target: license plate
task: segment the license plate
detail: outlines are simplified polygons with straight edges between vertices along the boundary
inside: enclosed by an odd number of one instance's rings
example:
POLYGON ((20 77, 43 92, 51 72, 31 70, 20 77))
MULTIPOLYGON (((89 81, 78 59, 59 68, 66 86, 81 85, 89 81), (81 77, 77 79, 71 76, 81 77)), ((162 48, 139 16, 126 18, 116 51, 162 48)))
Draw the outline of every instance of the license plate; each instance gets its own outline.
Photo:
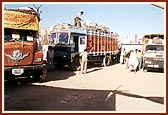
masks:
POLYGON ((154 65, 154 68, 159 68, 159 65, 154 65))
POLYGON ((15 75, 21 75, 24 71, 24 69, 22 68, 18 68, 20 69, 12 69, 12 74, 15 75))
POLYGON ((159 65, 148 65, 148 67, 159 68, 159 65))
POLYGON ((153 67, 153 65, 148 65, 148 67, 153 67))

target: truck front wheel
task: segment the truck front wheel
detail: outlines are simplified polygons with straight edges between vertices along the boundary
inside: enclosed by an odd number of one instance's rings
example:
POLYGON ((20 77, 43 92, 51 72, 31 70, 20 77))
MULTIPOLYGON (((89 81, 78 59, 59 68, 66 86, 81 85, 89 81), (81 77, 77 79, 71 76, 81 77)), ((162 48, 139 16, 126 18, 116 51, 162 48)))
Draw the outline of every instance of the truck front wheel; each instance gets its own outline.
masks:
POLYGON ((110 60, 109 56, 105 56, 103 59, 103 64, 105 67, 110 65, 111 59, 110 60))
POLYGON ((71 63, 70 66, 70 70, 76 71, 74 70, 80 70, 80 58, 79 57, 75 57, 71 63))

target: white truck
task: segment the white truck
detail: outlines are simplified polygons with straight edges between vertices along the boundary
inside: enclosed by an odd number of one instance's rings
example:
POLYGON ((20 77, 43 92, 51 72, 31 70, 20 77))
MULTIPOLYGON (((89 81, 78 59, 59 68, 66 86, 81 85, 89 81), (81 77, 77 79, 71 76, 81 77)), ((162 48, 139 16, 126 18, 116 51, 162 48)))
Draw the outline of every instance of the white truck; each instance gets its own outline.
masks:
POLYGON ((160 69, 164 70, 164 44, 163 39, 164 41, 164 35, 162 34, 146 34, 148 35, 144 35, 142 43, 142 47, 143 59, 143 70, 147 71, 151 69, 160 69))

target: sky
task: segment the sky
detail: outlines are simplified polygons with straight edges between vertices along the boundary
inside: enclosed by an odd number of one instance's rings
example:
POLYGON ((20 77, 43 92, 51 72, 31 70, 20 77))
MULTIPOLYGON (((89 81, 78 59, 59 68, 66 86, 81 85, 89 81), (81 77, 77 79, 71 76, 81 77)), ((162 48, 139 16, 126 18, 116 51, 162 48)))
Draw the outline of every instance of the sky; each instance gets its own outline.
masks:
POLYGON ((37 7, 41 5, 40 10, 42 11, 40 15, 41 16, 40 29, 46 29, 52 27, 58 23, 72 23, 73 21, 74 16, 80 12, 80 11, 84 11, 84 15, 82 16, 83 20, 85 20, 103 25, 104 25, 110 28, 110 31, 115 32, 120 35, 118 36, 121 38, 135 38, 135 34, 137 34, 139 38, 140 37, 147 33, 165 33, 166 24, 165 20, 166 14, 166 10, 161 9, 150 4, 151 3, 143 2, 133 2, 129 3, 123 2, 118 3, 112 2, 90 3, 92 2, 84 3, 75 3, 70 2, 70 3, 53 2, 43 3, 45 2, 35 3, 22 3, 17 4, 13 2, 12 3, 8 2, 4 2, 3 6, 5 7, 3 8, 11 8, 28 7, 32 7, 34 8, 33 4, 37 7))

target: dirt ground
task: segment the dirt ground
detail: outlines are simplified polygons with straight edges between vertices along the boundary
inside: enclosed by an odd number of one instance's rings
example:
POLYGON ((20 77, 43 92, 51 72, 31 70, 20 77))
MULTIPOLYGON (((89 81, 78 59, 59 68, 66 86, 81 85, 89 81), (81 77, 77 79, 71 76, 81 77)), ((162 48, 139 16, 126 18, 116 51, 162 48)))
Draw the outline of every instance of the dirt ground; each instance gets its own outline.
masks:
MULTIPOLYGON (((13 84, 6 82, 4 86, 4 104, 3 106, 4 112, 19 111, 27 111, 31 112, 36 111, 56 111, 54 112, 63 111, 83 111, 81 112, 90 111, 110 111, 131 110, 135 111, 137 103, 132 103, 132 99, 133 97, 136 101, 140 101, 144 104, 150 103, 150 107, 145 109, 149 110, 161 112, 165 110, 165 106, 164 102, 165 98, 165 77, 164 73, 158 72, 148 72, 138 71, 137 73, 131 72, 125 68, 125 65, 117 64, 107 67, 93 67, 89 68, 87 74, 79 74, 79 71, 57 70, 53 72, 48 73, 46 81, 39 83, 27 83, 21 82, 13 84), (131 105, 131 109, 127 108, 130 103, 131 105), (108 98, 109 93, 111 97, 108 98), (121 101, 123 98, 125 102, 121 101), (130 100, 130 102, 127 101, 130 100)), ((138 109, 143 111, 143 108, 138 109)))

